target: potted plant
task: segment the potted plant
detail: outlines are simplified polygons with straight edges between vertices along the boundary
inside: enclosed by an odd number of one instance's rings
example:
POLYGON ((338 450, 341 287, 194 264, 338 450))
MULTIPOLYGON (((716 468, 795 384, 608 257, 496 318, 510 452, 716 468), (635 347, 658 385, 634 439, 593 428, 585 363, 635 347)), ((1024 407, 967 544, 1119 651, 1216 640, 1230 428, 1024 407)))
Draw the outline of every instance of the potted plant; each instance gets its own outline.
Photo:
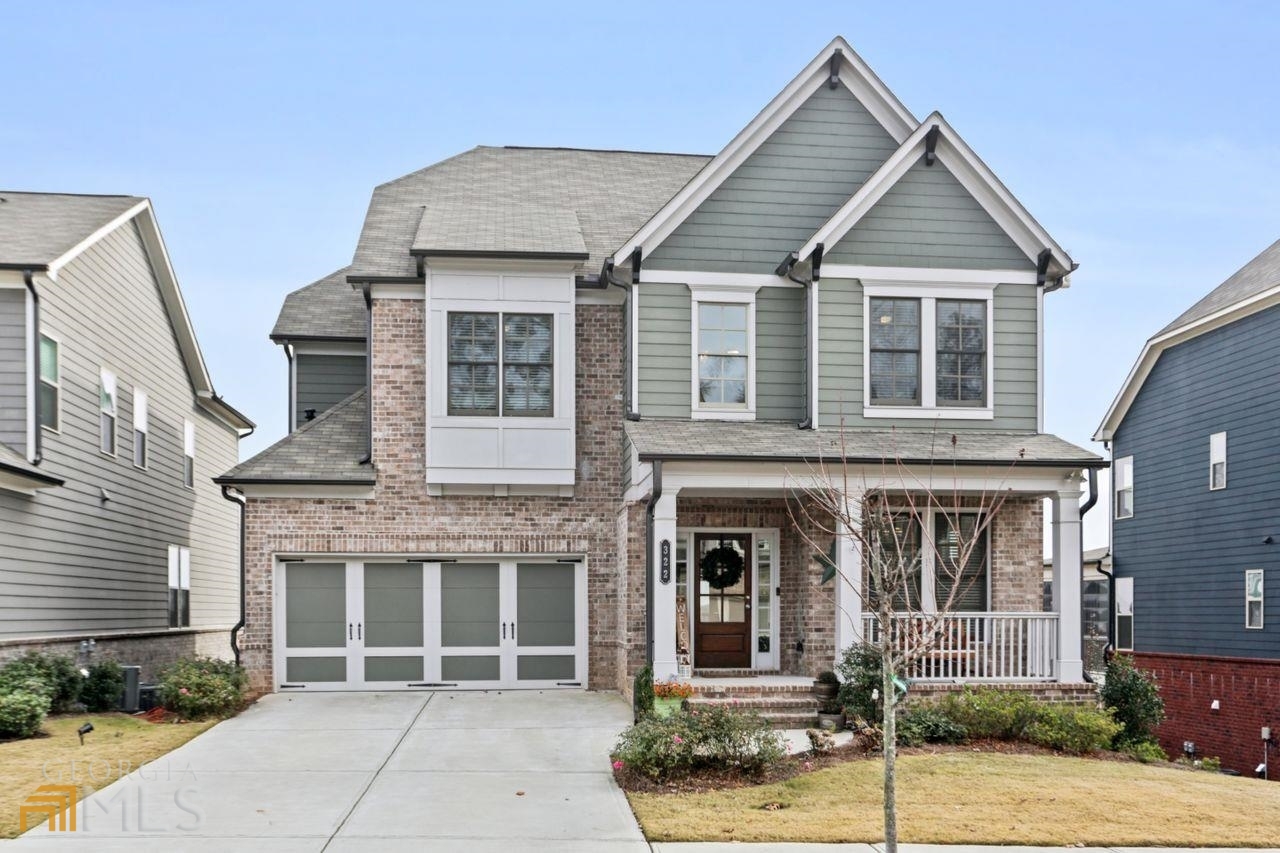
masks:
POLYGON ((674 680, 655 683, 653 687, 654 693, 654 713, 659 717, 667 717, 679 710, 685 700, 693 695, 692 685, 674 680))
POLYGON ((819 699, 827 700, 835 698, 840 688, 840 682, 838 677, 832 670, 825 670, 820 673, 815 680, 814 685, 814 692, 819 699))
POLYGON ((833 732, 840 731, 845 728, 846 720, 843 709, 837 699, 825 699, 820 707, 818 717, 819 729, 833 732))

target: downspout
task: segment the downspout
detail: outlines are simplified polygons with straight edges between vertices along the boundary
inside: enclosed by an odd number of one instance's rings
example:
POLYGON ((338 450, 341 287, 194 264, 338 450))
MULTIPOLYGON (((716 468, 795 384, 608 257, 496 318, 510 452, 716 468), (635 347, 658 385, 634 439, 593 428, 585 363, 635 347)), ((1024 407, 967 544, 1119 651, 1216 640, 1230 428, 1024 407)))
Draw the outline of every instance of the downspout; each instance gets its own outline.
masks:
POLYGON ((624 386, 625 416, 628 421, 637 421, 641 419, 633 398, 632 387, 632 375, 635 355, 632 350, 632 337, 633 309, 632 288, 639 285, 621 281, 614 276, 614 262, 608 258, 603 265, 600 278, 607 286, 616 286, 624 291, 624 373, 623 382, 624 386))
POLYGON ((246 532, 245 521, 247 501, 242 494, 238 497, 232 497, 231 492, 231 487, 225 484, 221 487, 223 498, 239 505, 240 544, 239 553, 239 619, 230 632, 230 641, 236 666, 241 665, 241 650, 238 643, 238 634, 244 627, 246 623, 246 532))
POLYGON ((798 255, 793 251, 774 272, 800 285, 805 289, 803 328, 804 354, 803 362, 804 366, 802 389, 803 418, 796 426, 800 429, 813 429, 812 407, 814 402, 810 399, 811 384, 818 365, 813 364, 813 330, 811 321, 814 295, 813 283, 820 279, 821 261, 824 249, 823 244, 818 243, 811 257, 811 270, 809 278, 797 276, 794 270, 798 262, 798 255))
POLYGON ((650 498, 646 508, 646 537, 645 600, 646 664, 652 665, 654 658, 654 619, 652 594, 653 584, 655 544, 655 517, 656 505, 662 494, 662 460, 653 460, 652 465, 652 486, 650 498))
POLYGON ((362 292, 367 310, 366 333, 366 454, 359 464, 369 464, 372 460, 372 447, 373 407, 372 386, 373 324, 371 286, 367 280, 362 286, 362 292))
POLYGON ((296 382, 294 374, 295 366, 294 354, 290 343, 286 341, 284 345, 284 349, 288 363, 288 413, 286 421, 290 434, 296 429, 296 411, 295 388, 296 382))
POLYGON ((32 404, 35 424, 32 453, 32 464, 38 466, 43 461, 43 435, 40 384, 40 299, 34 280, 34 275, 32 269, 24 269, 22 273, 24 283, 33 300, 32 367, 32 387, 34 391, 32 404))
MULTIPOLYGON (((1079 534, 1080 538, 1081 568, 1082 576, 1084 567, 1083 558, 1083 521, 1086 514, 1095 506, 1099 498, 1097 490, 1096 469, 1088 468, 1087 472, 1089 496, 1080 509, 1079 514, 1081 521, 1079 534)), ((1083 627, 1084 621, 1083 593, 1079 600, 1080 614, 1080 623, 1083 627)), ((1087 683, 1094 683, 1087 671, 1084 671, 1084 678, 1087 683)), ((1110 579, 1112 575, 1102 570, 1102 565, 1100 560, 1098 570, 1110 579)), ((1108 643, 1110 643, 1110 618, 1108 618, 1108 643)), ((1083 586, 1083 576, 1081 580, 1083 586)), ((1113 603, 1109 606, 1114 607, 1113 603)))

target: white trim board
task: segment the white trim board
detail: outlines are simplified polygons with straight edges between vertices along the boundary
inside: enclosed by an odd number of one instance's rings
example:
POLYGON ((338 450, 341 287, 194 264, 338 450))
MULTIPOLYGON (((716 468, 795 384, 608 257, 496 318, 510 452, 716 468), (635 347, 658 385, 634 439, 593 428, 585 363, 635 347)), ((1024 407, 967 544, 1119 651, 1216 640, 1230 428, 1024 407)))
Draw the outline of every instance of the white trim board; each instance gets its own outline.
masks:
POLYGON ((1093 437, 1094 441, 1110 441, 1137 396, 1160 355, 1167 349, 1280 304, 1280 284, 1265 291, 1226 307, 1205 317, 1156 336, 1147 341, 1093 437))
POLYGON ((614 254, 614 258, 628 259, 637 246, 651 253, 797 110, 818 89, 829 84, 831 59, 837 55, 841 57, 839 68, 839 83, 848 89, 897 142, 901 143, 917 126, 916 119, 857 54, 844 38, 837 36, 745 127, 673 197, 656 213, 614 254))
POLYGON ((1035 261, 1041 250, 1048 248, 1057 267, 1055 276, 1068 274, 1073 268, 1072 260, 960 137, 937 111, 931 113, 830 219, 813 234, 798 253, 802 262, 810 257, 820 242, 830 250, 851 230, 924 154, 927 134, 936 127, 939 131, 935 152, 940 163, 946 167, 1030 260, 1035 261))

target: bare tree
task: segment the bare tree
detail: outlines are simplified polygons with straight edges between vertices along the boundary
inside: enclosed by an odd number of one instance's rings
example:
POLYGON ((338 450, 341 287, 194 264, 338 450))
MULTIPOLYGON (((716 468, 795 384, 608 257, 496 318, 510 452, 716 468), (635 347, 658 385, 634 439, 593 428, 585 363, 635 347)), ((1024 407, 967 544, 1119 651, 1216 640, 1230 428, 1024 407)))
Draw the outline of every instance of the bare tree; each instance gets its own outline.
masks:
POLYGON ((899 686, 910 673, 939 664, 945 655, 960 656, 975 638, 959 636, 951 618, 971 590, 978 576, 966 570, 974 556, 982 557, 986 534, 1008 495, 1003 479, 989 488, 962 490, 956 487, 960 475, 955 460, 958 438, 951 434, 948 449, 932 453, 926 466, 907 466, 895 450, 882 459, 874 481, 869 480, 862 465, 849 462, 843 421, 839 438, 839 459, 812 464, 806 477, 798 478, 788 509, 801 538, 825 567, 823 581, 847 585, 873 620, 863 642, 878 652, 882 674, 880 686, 884 773, 884 828, 886 853, 897 853, 896 771, 896 735, 899 686), (862 559, 855 575, 840 569, 834 552, 842 540, 851 540, 862 559), (927 554, 934 569, 933 591, 923 587, 922 568, 927 554), (941 492, 934 483, 949 480, 952 488, 941 492), (835 543, 829 555, 825 543, 835 543))

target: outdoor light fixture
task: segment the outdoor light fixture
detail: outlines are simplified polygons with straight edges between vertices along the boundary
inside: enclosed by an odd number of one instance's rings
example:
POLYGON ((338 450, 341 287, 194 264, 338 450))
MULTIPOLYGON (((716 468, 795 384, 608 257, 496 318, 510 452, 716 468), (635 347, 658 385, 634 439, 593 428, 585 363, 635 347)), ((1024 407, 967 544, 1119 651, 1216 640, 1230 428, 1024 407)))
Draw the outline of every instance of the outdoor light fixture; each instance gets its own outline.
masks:
POLYGON ((83 746, 85 735, 94 731, 94 727, 92 723, 86 723, 77 729, 81 746, 83 746))

